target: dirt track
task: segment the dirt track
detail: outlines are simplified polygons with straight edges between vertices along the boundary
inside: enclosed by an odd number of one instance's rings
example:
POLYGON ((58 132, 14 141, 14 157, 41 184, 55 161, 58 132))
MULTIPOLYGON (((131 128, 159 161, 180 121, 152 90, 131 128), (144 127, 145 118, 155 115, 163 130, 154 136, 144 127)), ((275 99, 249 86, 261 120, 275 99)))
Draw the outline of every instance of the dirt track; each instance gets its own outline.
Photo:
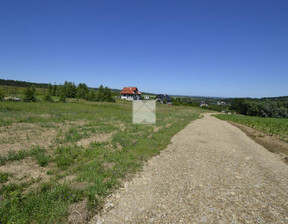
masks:
POLYGON ((103 212, 92 219, 90 223, 227 223, 288 223, 288 166, 275 155, 253 141, 237 128, 225 122, 206 114, 203 118, 190 124, 172 139, 172 144, 158 156, 151 159, 147 164, 141 174, 130 182, 125 184, 125 188, 117 192, 108 199, 103 212))

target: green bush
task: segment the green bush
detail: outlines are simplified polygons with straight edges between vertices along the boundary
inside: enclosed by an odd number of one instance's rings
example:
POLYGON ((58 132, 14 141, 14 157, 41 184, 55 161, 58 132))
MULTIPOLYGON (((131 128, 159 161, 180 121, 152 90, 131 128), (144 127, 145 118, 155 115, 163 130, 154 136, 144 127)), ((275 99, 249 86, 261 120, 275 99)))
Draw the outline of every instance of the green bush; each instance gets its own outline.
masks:
POLYGON ((27 102, 36 102, 36 99, 35 94, 36 90, 34 85, 31 86, 33 87, 28 86, 25 92, 25 96, 24 101, 27 102))

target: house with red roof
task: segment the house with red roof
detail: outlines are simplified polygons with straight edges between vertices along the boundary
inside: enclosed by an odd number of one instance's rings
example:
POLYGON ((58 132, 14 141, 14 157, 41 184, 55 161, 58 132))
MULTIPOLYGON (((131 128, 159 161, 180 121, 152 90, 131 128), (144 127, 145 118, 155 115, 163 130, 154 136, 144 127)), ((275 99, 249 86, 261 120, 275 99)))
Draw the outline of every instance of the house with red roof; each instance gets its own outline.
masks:
POLYGON ((120 92, 121 96, 121 99, 126 100, 139 100, 141 95, 141 93, 142 92, 138 91, 137 87, 124 87, 122 91, 120 92))

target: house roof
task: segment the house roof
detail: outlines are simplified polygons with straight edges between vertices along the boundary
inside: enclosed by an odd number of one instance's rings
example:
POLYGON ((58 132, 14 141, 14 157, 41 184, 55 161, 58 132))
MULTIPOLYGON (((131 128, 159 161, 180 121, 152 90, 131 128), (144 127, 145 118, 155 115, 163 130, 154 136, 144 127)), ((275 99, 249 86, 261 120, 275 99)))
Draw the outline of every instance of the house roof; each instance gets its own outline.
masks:
POLYGON ((165 98, 167 102, 172 102, 172 100, 170 96, 165 94, 159 94, 154 98, 162 101, 163 101, 165 98))
POLYGON ((138 91, 137 87, 124 87, 122 91, 119 93, 124 94, 140 94, 142 93, 138 91))

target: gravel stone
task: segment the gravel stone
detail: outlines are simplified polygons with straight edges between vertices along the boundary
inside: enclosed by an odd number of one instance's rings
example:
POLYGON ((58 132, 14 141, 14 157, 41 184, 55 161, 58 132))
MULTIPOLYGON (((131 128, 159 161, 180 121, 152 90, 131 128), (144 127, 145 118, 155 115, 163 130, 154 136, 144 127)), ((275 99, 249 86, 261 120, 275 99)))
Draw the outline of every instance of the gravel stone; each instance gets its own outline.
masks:
POLYGON ((147 223, 272 223, 287 223, 288 219, 288 166, 277 156, 256 143, 248 137, 238 128, 205 113, 204 118, 194 121, 172 138, 172 143, 161 154, 150 159, 145 166, 143 172, 124 185, 125 189, 120 190, 107 199, 107 203, 114 204, 113 208, 101 212, 92 219, 90 223, 147 223))

